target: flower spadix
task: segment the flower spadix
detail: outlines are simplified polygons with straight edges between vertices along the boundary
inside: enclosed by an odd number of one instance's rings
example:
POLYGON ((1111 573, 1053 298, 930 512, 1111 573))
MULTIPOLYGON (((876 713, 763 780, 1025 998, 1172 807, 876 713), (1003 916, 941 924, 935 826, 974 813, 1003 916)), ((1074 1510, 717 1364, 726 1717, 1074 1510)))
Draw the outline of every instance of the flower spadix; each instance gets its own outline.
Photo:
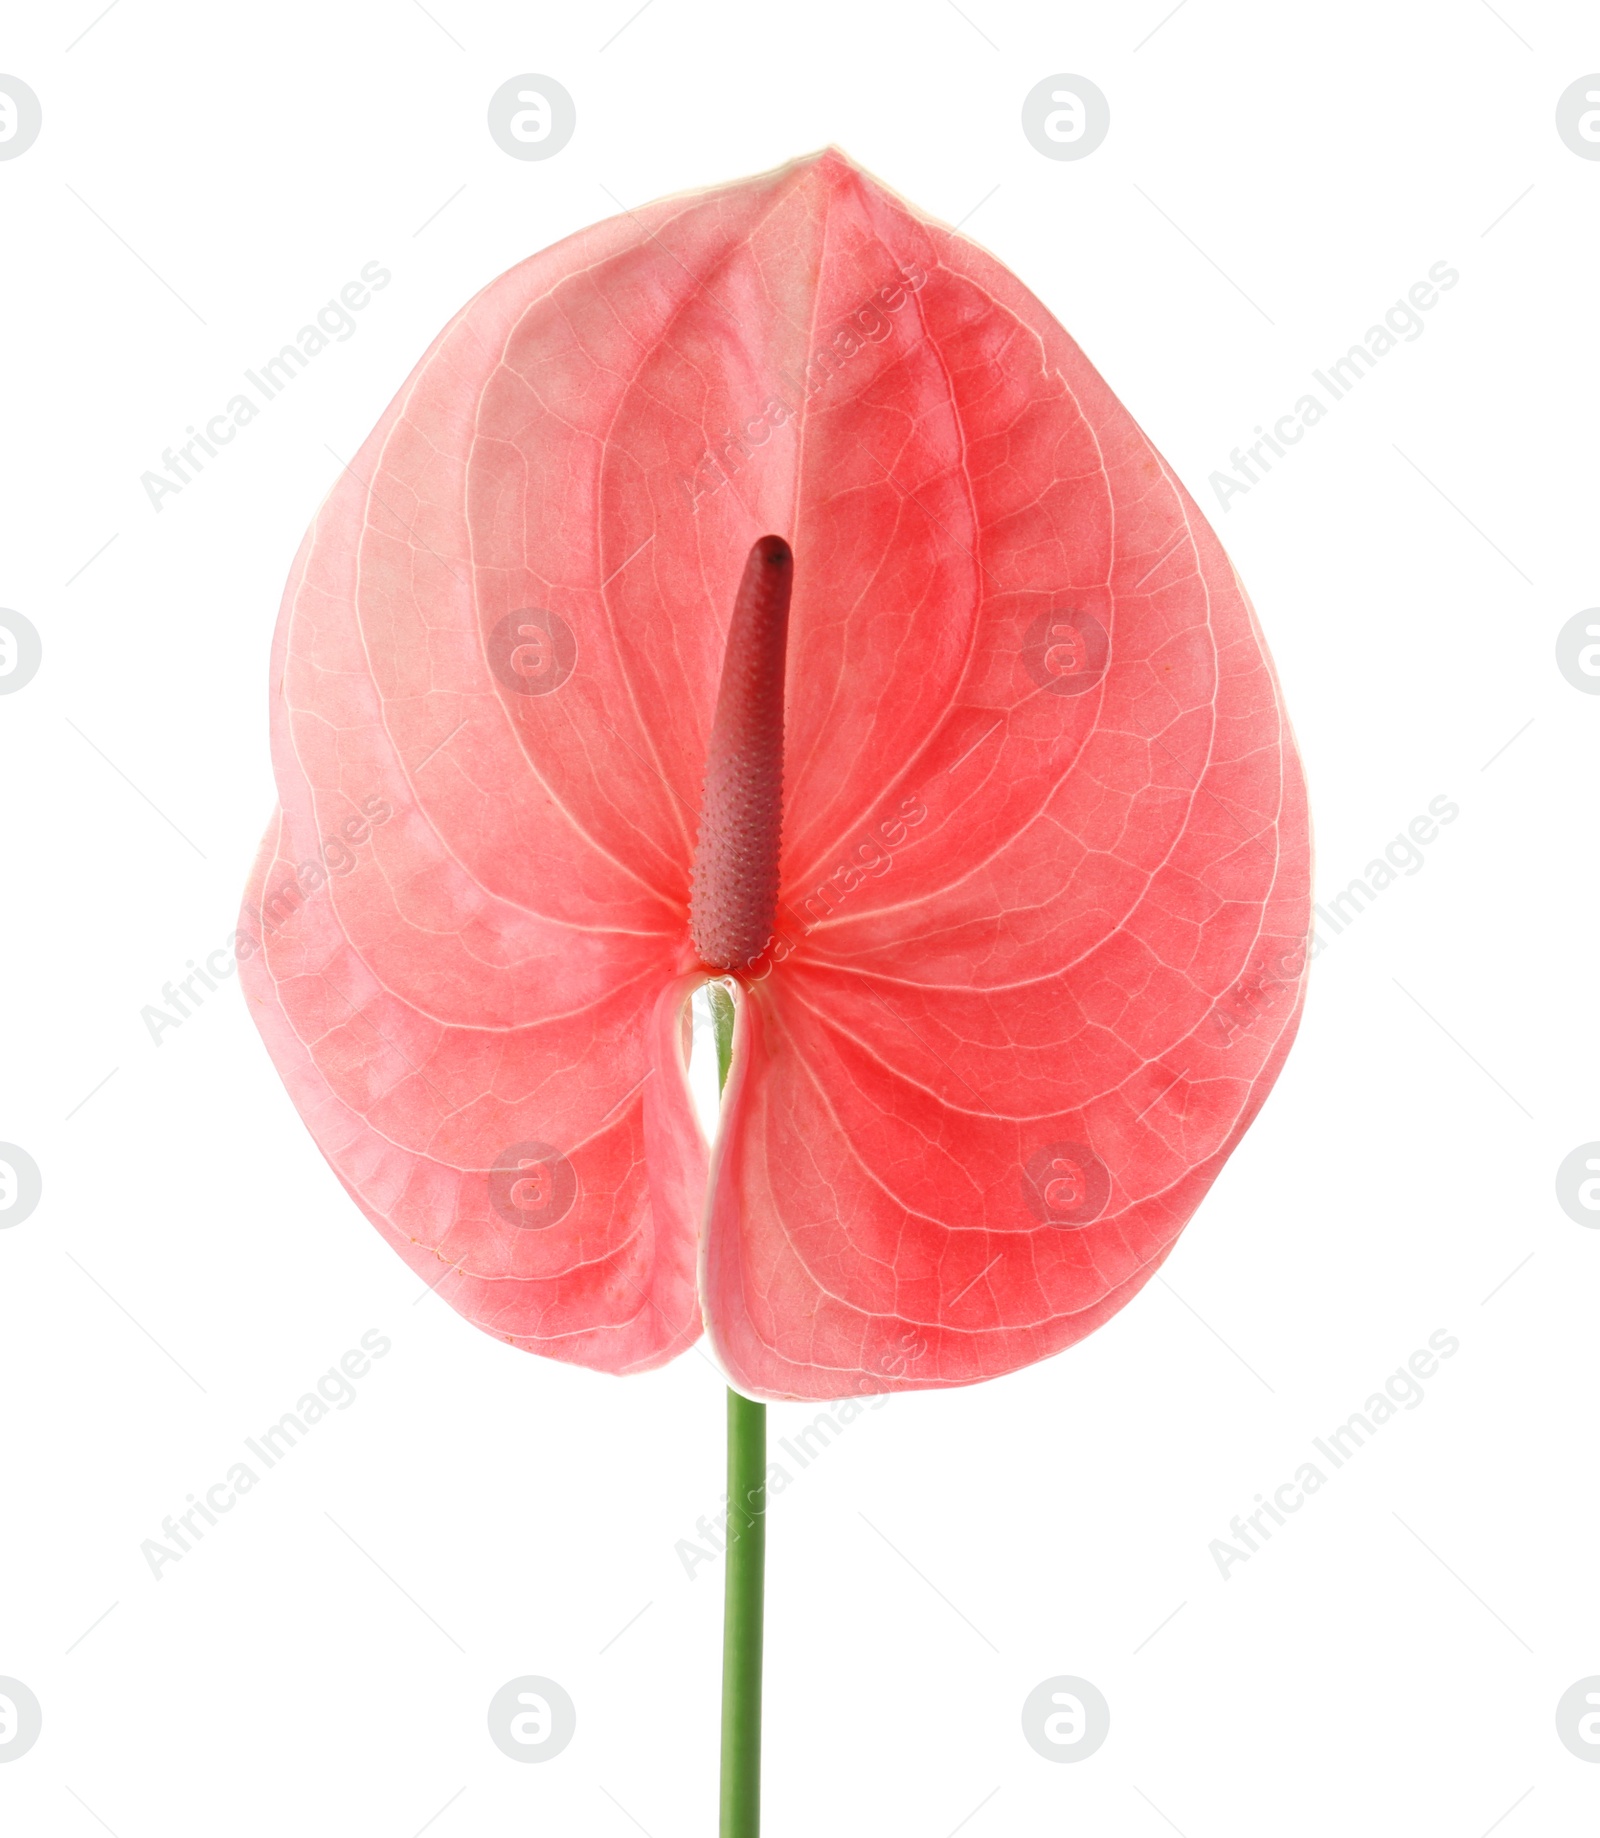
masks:
POLYGON ((830 152, 740 184, 632 212, 570 238, 493 282, 445 328, 333 490, 293 565, 272 660, 273 749, 281 803, 246 900, 248 998, 288 1090, 344 1187, 401 1255, 471 1322, 526 1349, 617 1373, 659 1365, 706 1332, 735 1385, 756 1396, 818 1398, 975 1382, 1059 1351, 1118 1310, 1156 1270, 1272 1085, 1299 1019, 1310 851, 1302 779, 1269 658, 1245 594, 1197 507, 1069 337, 1009 271, 830 152), (689 993, 713 974, 736 984, 735 1054, 712 1158, 684 1079, 689 993))

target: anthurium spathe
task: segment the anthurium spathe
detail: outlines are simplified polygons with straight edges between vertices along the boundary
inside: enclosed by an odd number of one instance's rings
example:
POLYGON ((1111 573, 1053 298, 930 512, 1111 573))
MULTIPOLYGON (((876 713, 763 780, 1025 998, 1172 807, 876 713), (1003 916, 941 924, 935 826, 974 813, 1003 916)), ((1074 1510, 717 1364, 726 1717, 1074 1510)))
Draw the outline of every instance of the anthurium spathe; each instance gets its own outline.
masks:
POLYGON ((1227 558, 1191 499, 1077 347, 1014 275, 829 151, 753 180, 624 214, 530 259, 485 289, 444 330, 335 487, 293 566, 272 661, 274 759, 282 804, 247 899, 250 1004, 291 1095, 344 1186, 397 1250, 473 1323, 531 1351, 619 1373, 660 1365, 705 1331, 735 1385, 752 1396, 816 1398, 972 1383, 1056 1353, 1110 1317, 1151 1277, 1263 1101, 1299 1018, 1308 912, 1309 836, 1300 770, 1261 633, 1227 558), (710 975, 732 980, 739 1019, 714 1161, 684 1079, 688 996, 710 975), (757 605, 741 664, 735 607, 757 605))

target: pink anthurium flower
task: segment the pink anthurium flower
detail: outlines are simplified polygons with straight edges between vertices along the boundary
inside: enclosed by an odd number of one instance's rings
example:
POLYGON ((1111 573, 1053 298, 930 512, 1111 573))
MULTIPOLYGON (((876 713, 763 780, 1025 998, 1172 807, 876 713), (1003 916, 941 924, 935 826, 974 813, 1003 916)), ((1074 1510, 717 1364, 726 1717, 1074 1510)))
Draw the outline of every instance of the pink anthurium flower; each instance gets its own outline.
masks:
POLYGON ((1301 1008, 1310 847, 1301 773, 1260 629, 1228 560, 1194 503, 1077 347, 1017 278, 830 151, 746 182, 624 214, 528 260, 481 292, 438 337, 320 511, 291 572, 273 655, 273 746, 281 804, 247 898, 248 998, 287 1087, 340 1181, 387 1239, 468 1320, 522 1348, 619 1374, 659 1366, 706 1333, 735 1386, 754 1398, 818 1398, 974 1383, 1060 1351, 1113 1315, 1150 1279, 1259 1107, 1285 1058, 1301 1008), (687 999, 711 975, 736 986, 735 1049, 714 1158, 695 1119, 685 1077, 687 999))

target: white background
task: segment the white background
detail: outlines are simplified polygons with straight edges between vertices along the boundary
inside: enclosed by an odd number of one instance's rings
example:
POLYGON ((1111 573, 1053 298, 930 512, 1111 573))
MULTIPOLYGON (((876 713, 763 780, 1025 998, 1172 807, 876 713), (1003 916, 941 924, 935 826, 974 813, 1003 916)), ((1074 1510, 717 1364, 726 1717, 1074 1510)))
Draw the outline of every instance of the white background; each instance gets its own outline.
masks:
MULTIPOLYGON (((1557 1207, 1556 1165, 1600 1130, 1594 1057, 1595 737, 1600 707, 1556 671, 1556 631, 1594 601, 1596 201, 1600 172, 1557 138, 1555 98, 1600 63, 1592 10, 1537 0, 1187 5, 825 0, 775 8, 688 0, 524 7, 455 0, 232 6, 89 1, 11 11, 0 62, 41 96, 44 133, 1 173, 0 597, 44 634, 41 674, 0 706, 7 1025, 0 1130, 41 1164, 44 1201, 0 1241, 5 1490, 0 1665, 44 1704, 43 1738, 0 1776, 0 1822, 26 1834, 704 1834, 714 1829, 720 1568, 687 1577, 674 1545, 720 1504, 722 1388, 703 1356, 624 1382, 530 1358, 471 1330, 386 1251, 313 1150, 231 984, 156 1047, 139 1011, 227 936, 273 795, 265 736, 267 647, 284 577, 307 519, 435 331, 475 289, 521 257, 622 206, 759 170, 830 141, 1011 265, 1073 333, 1214 519, 1260 610, 1307 759, 1324 901, 1441 794, 1461 815, 1316 961, 1303 1031, 1278 1088, 1157 1283, 1079 1349, 997 1384, 888 1402, 798 1477, 771 1512, 766 1829, 792 1836, 1404 1832, 1521 1838, 1594 1829, 1600 1777, 1556 1740, 1557 1697, 1599 1667, 1594 1460, 1599 1238, 1557 1207), (139 1546, 372 1327, 394 1348, 327 1421, 159 1583, 139 1546), (152 511, 138 479, 372 259, 395 277, 359 319, 183 493, 152 511), (1461 282, 1263 482, 1219 512, 1207 477, 1442 259, 1461 282), (1461 1351, 1272 1541, 1223 1580, 1207 1547, 1441 1327, 1461 1351), (558 1679, 578 1704, 577 1739, 547 1766, 516 1766, 487 1740, 490 1694, 525 1672, 558 1679), (1090 1678, 1111 1703, 1110 1740, 1081 1765, 1052 1766, 1021 1739, 1022 1698, 1054 1673, 1090 1678), (577 99, 577 134, 548 162, 510 160, 485 131, 487 97, 520 72, 553 74, 577 99), (1046 160, 1020 132, 1022 96, 1055 72, 1087 74, 1110 98, 1111 134, 1082 162, 1046 160)), ((774 1406, 774 1438, 815 1414, 774 1406)))

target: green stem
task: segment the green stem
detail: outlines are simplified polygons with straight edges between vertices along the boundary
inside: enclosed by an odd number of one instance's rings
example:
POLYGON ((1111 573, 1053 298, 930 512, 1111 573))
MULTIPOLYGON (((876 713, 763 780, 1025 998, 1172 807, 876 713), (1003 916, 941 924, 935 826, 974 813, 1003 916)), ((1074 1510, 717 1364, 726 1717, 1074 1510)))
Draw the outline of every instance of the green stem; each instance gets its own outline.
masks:
MULTIPOLYGON (((728 1543, 726 1552, 719 1838, 758 1838, 760 1822, 760 1769, 765 1549, 766 1406, 729 1389, 727 1396, 728 1543)), ((725 1085, 731 1056, 734 1010, 727 989, 713 984, 711 991, 720 1087, 725 1085)))
POLYGON ((758 1838, 760 1822, 760 1769, 765 1537, 766 1407, 729 1389, 727 1401, 729 1516, 726 1560, 722 1722, 720 1838, 758 1838))

